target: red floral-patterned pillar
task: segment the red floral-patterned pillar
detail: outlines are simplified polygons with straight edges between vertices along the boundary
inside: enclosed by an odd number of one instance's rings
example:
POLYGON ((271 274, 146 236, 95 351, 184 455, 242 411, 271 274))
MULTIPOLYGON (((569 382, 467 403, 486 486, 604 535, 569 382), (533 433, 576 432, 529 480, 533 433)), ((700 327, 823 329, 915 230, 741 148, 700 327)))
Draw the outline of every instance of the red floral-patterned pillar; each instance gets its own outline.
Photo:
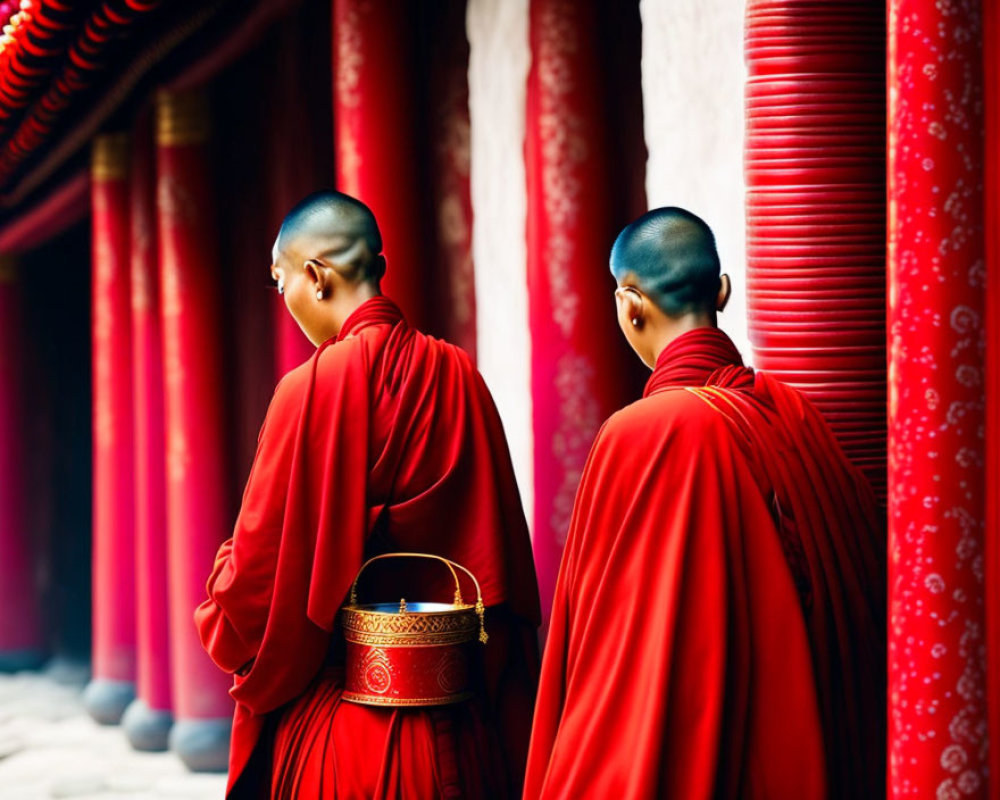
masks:
POLYGON ((25 466, 26 443, 23 438, 25 428, 22 363, 23 334, 20 309, 22 301, 16 264, 11 258, 0 258, 0 671, 25 669, 38 666, 43 656, 44 646, 35 578, 34 559, 27 529, 25 466))
POLYGON ((221 287, 219 277, 211 168, 206 143, 210 132, 207 98, 198 92, 160 93, 157 97, 156 143, 157 227, 160 269, 160 301, 163 347, 165 403, 167 525, 169 564, 171 653, 175 723, 170 735, 171 748, 194 770, 223 770, 226 766, 233 705, 227 693, 232 679, 219 671, 201 648, 191 615, 204 596, 204 585, 217 548, 232 524, 228 502, 224 443, 223 390, 225 372, 221 360, 221 287))
POLYGON ((628 362, 615 321, 613 294, 615 283, 608 270, 608 257, 616 232, 609 201, 610 166, 605 127, 614 123, 606 116, 601 92, 602 42, 595 0, 532 0, 530 7, 530 38, 532 65, 528 80, 526 149, 528 274, 532 383, 535 489, 533 543, 546 624, 576 491, 589 449, 600 425, 609 414, 626 403, 629 386, 624 370, 628 362))
POLYGON ((93 678, 83 698, 88 711, 100 723, 117 723, 135 692, 135 643, 134 520, 132 374, 129 257, 129 229, 128 134, 118 133, 99 135, 94 142, 92 175, 92 290, 93 495, 93 678))
POLYGON ((984 298, 986 282, 983 229, 983 139, 980 4, 977 0, 892 0, 889 7, 889 440, 889 580, 890 602, 889 657, 889 788, 891 797, 986 797, 988 756, 984 608, 984 298))
MULTIPOLYGON (((987 275, 985 327, 986 331, 986 375, 985 388, 986 410, 986 487, 985 551, 986 619, 988 654, 987 686, 990 751, 989 763, 990 785, 994 796, 1000 791, 1000 152, 996 146, 985 148, 985 182, 984 191, 987 275)), ((983 2, 983 66, 985 98, 985 142, 1000 142, 1000 4, 983 2)))
POLYGON ((145 118, 135 131, 130 172, 130 249, 134 420, 135 428, 135 487, 137 667, 137 696, 125 713, 121 724, 131 744, 138 750, 165 750, 172 721, 167 556, 166 493, 163 404, 163 360, 161 347, 155 201, 155 154, 149 117, 145 118))
POLYGON ((433 322, 429 301, 428 268, 425 240, 421 231, 421 209, 426 201, 419 189, 420 142, 418 109, 416 36, 417 30, 417 4, 403 0, 333 0, 333 60, 336 181, 338 189, 365 202, 373 210, 381 230, 388 268, 383 291, 398 303, 412 324, 426 330, 433 322))

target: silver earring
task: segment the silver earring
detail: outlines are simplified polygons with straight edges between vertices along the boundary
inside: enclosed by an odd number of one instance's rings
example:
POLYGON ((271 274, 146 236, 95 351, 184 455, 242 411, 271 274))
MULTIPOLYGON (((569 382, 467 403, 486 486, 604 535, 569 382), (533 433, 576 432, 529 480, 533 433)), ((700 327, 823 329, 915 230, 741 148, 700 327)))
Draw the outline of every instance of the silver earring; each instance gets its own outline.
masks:
POLYGON ((635 317, 631 318, 631 322, 634 327, 638 327, 639 325, 639 319, 635 317))
POLYGON ((284 295, 284 284, 283 279, 278 279, 277 284, 277 291, 279 295, 284 295))
POLYGON ((322 290, 318 290, 320 291, 317 291, 316 296, 317 300, 323 300, 324 296, 324 294, 322 290))

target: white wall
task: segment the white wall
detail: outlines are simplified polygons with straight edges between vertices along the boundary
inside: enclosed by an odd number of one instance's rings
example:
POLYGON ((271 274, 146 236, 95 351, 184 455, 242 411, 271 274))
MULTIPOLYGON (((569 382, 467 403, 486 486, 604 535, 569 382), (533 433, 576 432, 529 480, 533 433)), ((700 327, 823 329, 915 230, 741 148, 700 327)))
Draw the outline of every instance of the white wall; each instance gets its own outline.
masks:
POLYGON ((529 321, 528 316, 526 222, 527 196, 524 157, 526 87, 530 58, 528 38, 528 0, 468 0, 467 33, 470 44, 471 189, 473 212, 473 252, 476 297, 478 365, 494 396, 503 421, 528 521, 533 518, 533 451, 529 321))
POLYGON ((732 278, 734 292, 727 309, 720 318, 720 325, 733 339, 748 364, 752 356, 747 333, 743 153, 745 65, 743 59, 743 22, 746 0, 640 0, 640 11, 643 25, 642 70, 645 138, 649 154, 646 183, 649 208, 670 205, 682 206, 703 217, 715 233, 724 271, 732 278))

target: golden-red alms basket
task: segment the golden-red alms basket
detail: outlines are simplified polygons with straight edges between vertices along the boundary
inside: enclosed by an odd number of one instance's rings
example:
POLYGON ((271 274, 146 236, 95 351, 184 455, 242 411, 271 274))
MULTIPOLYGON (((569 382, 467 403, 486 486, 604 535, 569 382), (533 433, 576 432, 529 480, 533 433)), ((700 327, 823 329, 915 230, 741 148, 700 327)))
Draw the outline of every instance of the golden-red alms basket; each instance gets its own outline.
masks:
POLYGON ((461 702, 472 697, 476 639, 485 644, 488 638, 484 626, 484 608, 480 587, 474 575, 461 565, 439 556, 420 553, 389 553, 371 558, 361 566, 352 586, 349 603, 342 608, 341 618, 346 644, 346 672, 343 699, 357 703, 380 706, 436 706, 461 702), (453 603, 413 602, 358 604, 357 586, 363 572, 372 562, 390 558, 421 558, 435 560, 447 566, 455 582, 453 603), (475 604, 464 603, 456 568, 467 574, 475 586, 477 598, 475 604))

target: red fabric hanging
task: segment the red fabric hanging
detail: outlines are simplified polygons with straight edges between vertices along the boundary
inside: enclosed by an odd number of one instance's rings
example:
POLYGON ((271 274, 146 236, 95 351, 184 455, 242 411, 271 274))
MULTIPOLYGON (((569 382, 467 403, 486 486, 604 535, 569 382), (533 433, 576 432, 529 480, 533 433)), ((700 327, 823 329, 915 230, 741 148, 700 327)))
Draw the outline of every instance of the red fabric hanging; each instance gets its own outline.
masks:
POLYGON ((378 220, 388 266, 383 289, 398 302, 410 321, 420 330, 430 330, 433 324, 429 290, 427 240, 421 229, 420 210, 425 202, 419 187, 420 165, 416 37, 417 7, 406 0, 384 0, 378 4, 359 0, 333 0, 333 79, 336 168, 336 187, 368 204, 378 220))
POLYGON ((93 502, 93 678, 129 682, 135 681, 135 640, 134 533, 133 432, 129 223, 128 134, 108 134, 97 137, 94 145, 92 186, 93 502))
POLYGON ((607 145, 610 120, 602 93, 602 40, 598 4, 592 0, 533 0, 530 5, 530 38, 532 65, 528 80, 526 157, 529 314, 532 346, 532 393, 534 449, 534 497, 533 546, 543 606, 543 619, 547 619, 576 492, 591 443, 606 417, 631 399, 628 367, 633 363, 615 323, 613 296, 615 283, 607 267, 609 250, 627 212, 610 204, 611 166, 607 145))
POLYGON ((892 797, 987 797, 986 630, 984 626, 984 451, 983 338, 985 280, 982 192, 983 141, 980 4, 977 0, 893 0, 889 8, 889 349, 890 613, 889 644, 890 718, 889 789, 892 797))
POLYGON ((22 657, 30 653, 41 655, 43 641, 33 558, 28 534, 25 498, 26 493, 23 389, 21 305, 23 301, 18 284, 16 268, 11 260, 0 260, 0 568, 0 662, 5 656, 22 657))
POLYGON ((746 21, 746 138, 748 305, 751 340, 757 365, 804 392, 824 413, 849 458, 865 472, 880 498, 885 499, 885 330, 884 7, 874 0, 852 0, 819 6, 811 0, 749 0, 746 21))
POLYGON ((167 572, 163 567, 167 562, 163 388, 163 363, 161 345, 155 201, 155 156, 150 118, 147 114, 136 127, 133 138, 130 177, 130 242, 133 394, 135 426, 135 457, 134 461, 137 633, 137 696, 153 710, 171 711, 169 612, 167 572))
POLYGON ((171 651, 175 716, 180 719, 227 718, 234 707, 227 693, 229 681, 218 672, 202 649, 190 615, 203 596, 205 571, 231 524, 223 434, 221 335, 221 286, 219 281, 213 192, 205 143, 208 135, 208 111, 202 95, 163 93, 157 97, 157 227, 160 273, 160 299, 164 368, 171 651))

